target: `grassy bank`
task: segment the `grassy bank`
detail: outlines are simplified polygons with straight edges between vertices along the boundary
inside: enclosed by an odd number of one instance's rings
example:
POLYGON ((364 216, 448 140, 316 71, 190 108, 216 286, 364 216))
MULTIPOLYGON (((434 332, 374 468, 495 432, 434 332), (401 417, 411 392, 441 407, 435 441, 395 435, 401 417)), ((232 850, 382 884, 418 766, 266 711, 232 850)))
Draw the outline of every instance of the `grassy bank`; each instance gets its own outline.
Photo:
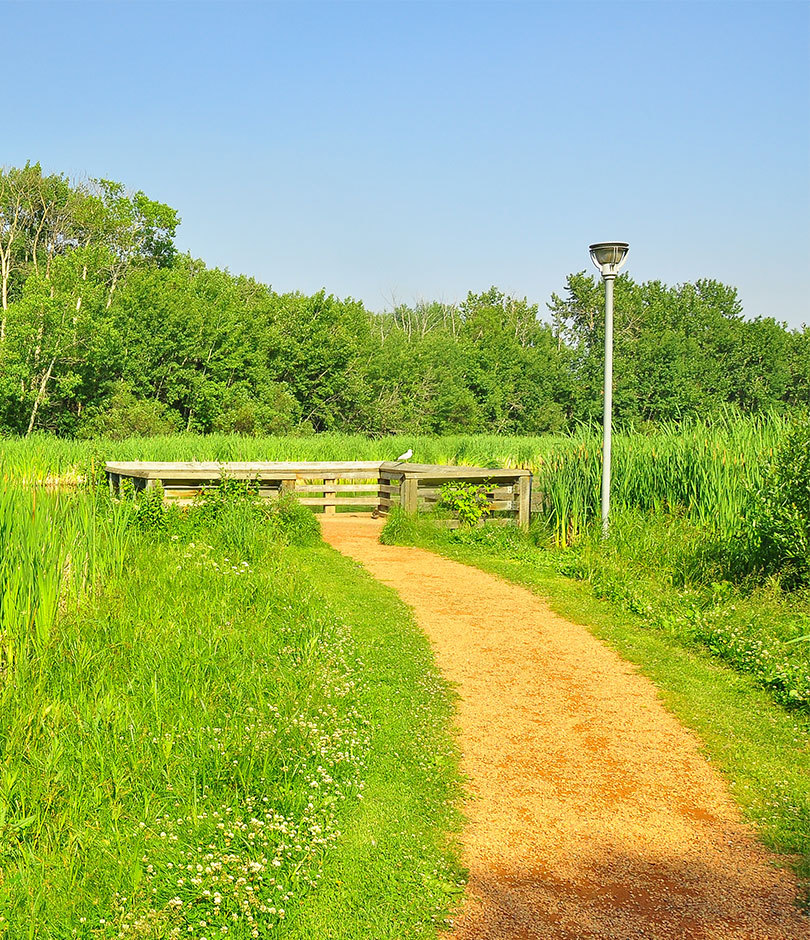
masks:
MULTIPOLYGON (((0 688, 0 936, 10 938, 215 937, 314 936, 310 924, 343 924, 341 937, 433 936, 458 894, 461 876, 447 832, 457 823, 453 808, 458 783, 448 692, 435 673, 423 637, 393 594, 381 586, 371 593, 366 579, 318 541, 312 516, 301 509, 258 510, 247 500, 215 500, 191 519, 163 518, 156 507, 121 506, 127 543, 122 557, 109 530, 110 507, 79 494, 40 509, 51 534, 78 517, 67 551, 51 556, 43 545, 29 557, 30 584, 48 570, 58 587, 55 601, 33 605, 29 621, 37 642, 16 642, 0 688), (78 593, 72 586, 80 549, 93 543, 96 558, 123 557, 78 593), (49 630, 36 632, 38 610, 49 630), (341 590, 321 588, 339 581, 341 590)), ((10 541, 30 521, 28 497, 19 494, 10 541)))
POLYGON ((696 608, 696 588, 674 586, 658 553, 652 551, 654 521, 648 520, 648 543, 623 552, 619 534, 609 547, 599 547, 598 541, 586 541, 573 550, 539 544, 510 526, 451 531, 435 526, 429 519, 413 520, 395 514, 382 535, 387 541, 421 545, 528 587, 547 598, 558 613, 586 626, 634 664, 657 685, 667 706, 700 737, 708 757, 727 779, 733 794, 768 846, 785 856, 786 864, 795 864, 810 901, 810 710, 796 700, 789 709, 778 703, 756 669, 746 669, 747 659, 724 656, 724 649, 695 630, 695 610, 704 609, 704 623, 712 618, 713 605, 723 612, 725 627, 772 652, 765 660, 778 663, 780 650, 790 657, 788 671, 804 677, 807 643, 785 644, 807 622, 807 597, 760 593, 746 596, 722 585, 713 601, 711 587, 703 598, 704 608, 696 608))

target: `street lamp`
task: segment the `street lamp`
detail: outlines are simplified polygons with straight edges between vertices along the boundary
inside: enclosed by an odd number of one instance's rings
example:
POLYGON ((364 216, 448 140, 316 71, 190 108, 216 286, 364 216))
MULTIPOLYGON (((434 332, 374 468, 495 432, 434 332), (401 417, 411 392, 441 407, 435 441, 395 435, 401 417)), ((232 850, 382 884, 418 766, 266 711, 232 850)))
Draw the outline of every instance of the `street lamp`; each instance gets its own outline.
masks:
POLYGON ((613 351, 613 283, 619 270, 625 262, 629 249, 629 244, 624 242, 605 242, 589 245, 591 260, 599 268, 605 284, 605 358, 604 383, 603 456, 601 499, 601 516, 603 537, 607 536, 609 523, 611 468, 612 395, 613 351))

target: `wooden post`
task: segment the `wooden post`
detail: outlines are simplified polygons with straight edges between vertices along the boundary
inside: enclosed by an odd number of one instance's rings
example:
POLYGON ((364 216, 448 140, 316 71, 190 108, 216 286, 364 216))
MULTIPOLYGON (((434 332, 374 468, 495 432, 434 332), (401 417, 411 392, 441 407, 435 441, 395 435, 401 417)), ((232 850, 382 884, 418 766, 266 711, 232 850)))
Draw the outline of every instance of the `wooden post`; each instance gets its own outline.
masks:
POLYGON ((400 484, 401 500, 401 505, 404 512, 411 514, 416 514, 418 509, 418 478, 405 476, 400 484))
POLYGON ((531 485, 532 479, 530 474, 519 477, 517 486, 518 506, 518 523, 521 528, 525 530, 529 529, 531 502, 531 485))
POLYGON ((288 496, 294 494, 296 482, 295 480, 281 480, 279 483, 279 496, 288 496))
MULTIPOLYGON (((336 490, 333 488, 336 481, 336 477, 324 477, 324 489, 323 494, 325 498, 336 495, 336 490)), ((337 511, 335 506, 324 505, 324 514, 333 514, 337 511)))

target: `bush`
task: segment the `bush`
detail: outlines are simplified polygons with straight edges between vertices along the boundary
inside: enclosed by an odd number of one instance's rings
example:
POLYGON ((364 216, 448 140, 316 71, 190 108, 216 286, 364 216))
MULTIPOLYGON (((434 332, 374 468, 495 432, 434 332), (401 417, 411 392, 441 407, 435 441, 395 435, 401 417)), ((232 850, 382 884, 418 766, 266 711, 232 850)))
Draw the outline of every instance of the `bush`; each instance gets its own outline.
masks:
POLYGON ((490 505, 485 486, 469 483, 446 483, 440 489, 440 505, 447 508, 456 513, 462 525, 476 525, 490 513, 490 505))
POLYGON ((519 527, 516 523, 511 520, 505 523, 500 521, 486 522, 482 525, 473 527, 469 526, 460 528, 450 532, 449 537, 452 541, 486 550, 506 557, 515 558, 523 557, 532 544, 529 538, 519 527))
POLYGON ((764 475, 764 481, 758 492, 752 516, 752 523, 762 564, 767 572, 778 575, 786 588, 793 589, 810 583, 810 419, 804 419, 792 429, 778 448, 764 475))
POLYGON ((219 485, 200 491, 191 506, 182 511, 176 504, 164 504, 163 491, 159 481, 155 487, 136 492, 130 481, 122 481, 121 498, 134 507, 129 519, 140 529, 162 539, 170 538, 175 541, 205 540, 245 559, 253 559, 263 552, 267 542, 302 545, 313 543, 320 538, 320 530, 314 514, 290 496, 269 502, 259 499, 256 485, 250 482, 224 478, 219 485))
POLYGON ((221 410, 213 423, 213 430, 220 433, 236 433, 250 435, 290 433, 296 425, 300 417, 298 403, 283 383, 272 383, 254 395, 244 388, 229 389, 221 403, 221 410))
POLYGON ((77 436, 85 439, 104 437, 119 440, 135 436, 156 436, 173 433, 179 430, 180 424, 179 416, 172 412, 162 403, 154 399, 146 400, 138 400, 127 383, 121 382, 116 385, 111 397, 105 405, 88 409, 79 427, 77 436))

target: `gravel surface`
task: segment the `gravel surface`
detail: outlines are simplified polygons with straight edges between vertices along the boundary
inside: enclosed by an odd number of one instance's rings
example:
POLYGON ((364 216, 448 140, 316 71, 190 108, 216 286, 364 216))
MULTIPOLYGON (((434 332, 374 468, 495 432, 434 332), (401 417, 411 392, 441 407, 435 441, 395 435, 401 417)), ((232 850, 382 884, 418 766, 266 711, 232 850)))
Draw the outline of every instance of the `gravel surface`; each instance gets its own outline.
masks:
POLYGON ((759 844, 732 801, 720 776, 700 753, 697 739, 664 709, 654 685, 582 627, 555 615, 539 597, 499 578, 420 549, 380 545, 378 520, 324 516, 321 528, 328 543, 365 566, 373 576, 396 589, 431 640, 440 669, 458 687, 463 769, 469 780, 463 848, 470 875, 467 899, 452 933, 455 940, 610 938, 616 940, 716 938, 720 940, 799 940, 810 937, 810 922, 795 908, 796 880, 759 844))

